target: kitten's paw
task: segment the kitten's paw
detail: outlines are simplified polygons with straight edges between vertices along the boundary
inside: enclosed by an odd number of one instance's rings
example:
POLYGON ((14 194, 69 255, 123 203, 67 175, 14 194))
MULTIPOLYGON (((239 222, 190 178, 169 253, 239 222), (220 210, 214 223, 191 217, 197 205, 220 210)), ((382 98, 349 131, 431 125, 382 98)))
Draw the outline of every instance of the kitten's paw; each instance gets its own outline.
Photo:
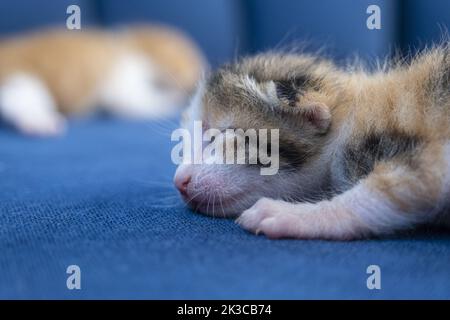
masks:
POLYGON ((55 102, 45 83, 40 78, 28 73, 19 73, 11 76, 4 81, 0 87, 0 116, 5 122, 10 124, 25 134, 41 136, 49 136, 63 133, 65 126, 65 122, 62 116, 58 113, 55 102))
POLYGON ((263 234, 272 239, 284 238, 307 239, 342 240, 350 240, 359 239, 370 235, 371 231, 356 218, 352 212, 340 206, 331 206, 329 202, 322 202, 321 204, 301 203, 291 203, 283 201, 264 198, 258 201, 250 208, 242 213, 242 215, 236 221, 245 229, 256 234, 263 234))
POLYGON ((63 134, 65 131, 66 126, 65 119, 61 116, 57 114, 44 114, 46 115, 41 115, 34 118, 29 117, 25 117, 18 120, 15 125, 20 132, 27 135, 38 136, 55 136, 63 134))
POLYGON ((301 235, 296 228, 299 223, 300 217, 295 214, 289 213, 292 205, 284 201, 262 198, 255 203, 252 207, 242 213, 240 217, 235 221, 245 229, 256 234, 263 234, 270 238, 297 237, 301 237, 301 235))

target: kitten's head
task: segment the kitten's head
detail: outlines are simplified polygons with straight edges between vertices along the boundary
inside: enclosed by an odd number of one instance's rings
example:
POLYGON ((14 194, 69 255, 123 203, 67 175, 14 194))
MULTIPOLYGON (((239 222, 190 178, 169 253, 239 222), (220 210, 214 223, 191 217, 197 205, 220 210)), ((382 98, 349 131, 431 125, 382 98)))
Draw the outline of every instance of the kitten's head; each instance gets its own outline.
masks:
POLYGON ((331 63, 308 56, 300 55, 278 55, 266 54, 243 60, 235 64, 224 66, 209 77, 199 89, 183 119, 183 126, 194 132, 194 121, 201 121, 203 130, 216 129, 213 141, 204 143, 202 164, 182 164, 178 167, 174 180, 184 199, 193 209, 203 213, 220 216, 236 216, 262 197, 266 197, 295 201, 311 198, 320 193, 326 175, 322 158, 318 158, 327 140, 332 122, 330 109, 336 104, 339 97, 336 88, 337 72, 331 63), (226 157, 225 151, 235 150, 234 163, 238 160, 238 144, 225 145, 230 141, 234 142, 246 135, 253 129, 257 134, 256 139, 252 139, 250 133, 240 146, 244 148, 245 164, 214 164, 214 160, 220 157, 222 163, 226 157), (224 142, 223 149, 216 149, 212 152, 205 152, 207 147, 215 146, 219 142, 224 142), (268 153, 257 152, 266 146, 268 153), (256 150, 256 158, 250 154, 250 150, 256 150), (267 144, 263 147, 264 141, 263 136, 267 137, 267 144), (227 129, 243 129, 231 131, 227 133, 227 129), (278 140, 276 132, 271 129, 278 129, 278 140), (270 169, 264 173, 263 168, 270 169), (266 155, 265 159, 259 158, 266 155))

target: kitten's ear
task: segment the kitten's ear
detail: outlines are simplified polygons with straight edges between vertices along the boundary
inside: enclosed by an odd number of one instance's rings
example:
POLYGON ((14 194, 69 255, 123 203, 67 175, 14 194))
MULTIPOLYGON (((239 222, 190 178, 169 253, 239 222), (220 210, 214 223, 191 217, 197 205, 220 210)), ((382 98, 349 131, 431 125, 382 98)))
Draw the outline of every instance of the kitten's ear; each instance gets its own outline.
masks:
POLYGON ((281 111, 292 114, 300 115, 317 129, 321 132, 326 132, 331 124, 331 115, 328 106, 321 102, 307 99, 302 99, 305 93, 305 88, 308 84, 306 79, 300 78, 292 80, 273 81, 277 98, 281 102, 280 107, 281 111))

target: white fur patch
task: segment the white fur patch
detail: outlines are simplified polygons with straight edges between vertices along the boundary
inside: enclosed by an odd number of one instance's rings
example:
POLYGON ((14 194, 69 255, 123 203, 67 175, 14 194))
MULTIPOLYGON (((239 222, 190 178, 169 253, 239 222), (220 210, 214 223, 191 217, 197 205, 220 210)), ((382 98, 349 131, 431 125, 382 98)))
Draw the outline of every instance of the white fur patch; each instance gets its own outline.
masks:
POLYGON ((275 84, 270 82, 266 82, 264 85, 260 84, 258 84, 256 80, 252 78, 247 75, 246 75, 242 78, 242 82, 241 86, 245 91, 250 92, 259 97, 265 101, 269 103, 274 103, 272 102, 276 101, 276 91, 275 84))
POLYGON ((134 53, 129 53, 124 55, 118 60, 109 74, 105 76, 105 81, 99 86, 98 97, 99 103, 117 115, 134 118, 156 118, 160 116, 171 115, 176 109, 180 101, 180 96, 171 91, 164 91, 160 88, 156 87, 155 83, 159 75, 157 69, 148 58, 134 53))
POLYGON ((395 230, 406 228, 411 226, 415 217, 395 210, 394 205, 387 199, 373 190, 368 189, 362 182, 351 189, 336 197, 332 200, 340 204, 344 208, 355 215, 355 218, 361 220, 369 229, 378 233, 388 233, 395 230))
POLYGON ((30 74, 24 73, 18 73, 11 76, 4 81, 0 87, 0 114, 3 119, 17 128, 24 133, 39 135, 51 135, 60 133, 64 128, 64 120, 58 113, 56 109, 55 103, 45 84, 38 78, 30 74))

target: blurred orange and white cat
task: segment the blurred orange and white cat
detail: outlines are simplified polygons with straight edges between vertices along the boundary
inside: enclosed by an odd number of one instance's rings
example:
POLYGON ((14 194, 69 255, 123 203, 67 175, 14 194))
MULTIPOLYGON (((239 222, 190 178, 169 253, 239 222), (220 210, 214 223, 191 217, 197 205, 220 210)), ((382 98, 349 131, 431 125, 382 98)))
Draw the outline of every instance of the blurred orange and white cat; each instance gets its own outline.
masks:
POLYGON ((65 127, 65 115, 86 113, 97 108, 116 115, 141 119, 150 119, 170 115, 188 98, 195 86, 202 72, 204 61, 200 52, 191 40, 177 31, 166 27, 140 26, 113 32, 95 30, 81 31, 49 30, 7 39, 0 42, 0 119, 26 134, 39 135, 54 135, 62 132, 65 127))

